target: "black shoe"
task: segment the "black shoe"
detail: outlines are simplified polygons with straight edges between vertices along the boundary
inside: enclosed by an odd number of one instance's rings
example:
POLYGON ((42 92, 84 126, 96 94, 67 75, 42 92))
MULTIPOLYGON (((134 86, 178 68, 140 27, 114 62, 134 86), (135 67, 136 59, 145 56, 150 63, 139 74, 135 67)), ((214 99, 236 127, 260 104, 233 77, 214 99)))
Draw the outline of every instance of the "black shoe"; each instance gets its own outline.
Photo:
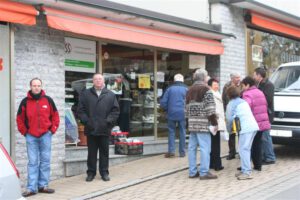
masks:
POLYGON ((275 164, 275 161, 266 161, 262 162, 262 165, 268 165, 275 164))
POLYGON ((110 177, 108 175, 104 175, 101 177, 103 181, 110 181, 110 177))
POLYGON ((40 193, 46 193, 51 194, 55 192, 55 190, 47 187, 42 187, 44 188, 39 188, 38 191, 40 193))
POLYGON ((220 171, 224 169, 224 166, 221 166, 217 168, 215 168, 214 167, 215 171, 220 171))
POLYGON ((237 170, 241 171, 241 167, 238 167, 237 170))
POLYGON ((199 173, 197 172, 195 175, 191 176, 188 177, 190 178, 195 178, 199 177, 199 173))
POLYGON ((229 157, 228 155, 226 159, 229 160, 235 159, 235 155, 229 155, 229 157))
POLYGON ((38 193, 34 192, 28 190, 22 193, 23 198, 24 197, 29 197, 37 194, 38 193))
POLYGON ((95 176, 96 175, 88 174, 87 179, 86 177, 86 182, 90 182, 93 181, 93 180, 95 176))
POLYGON ((262 169, 261 167, 255 167, 252 169, 259 171, 263 170, 262 169))

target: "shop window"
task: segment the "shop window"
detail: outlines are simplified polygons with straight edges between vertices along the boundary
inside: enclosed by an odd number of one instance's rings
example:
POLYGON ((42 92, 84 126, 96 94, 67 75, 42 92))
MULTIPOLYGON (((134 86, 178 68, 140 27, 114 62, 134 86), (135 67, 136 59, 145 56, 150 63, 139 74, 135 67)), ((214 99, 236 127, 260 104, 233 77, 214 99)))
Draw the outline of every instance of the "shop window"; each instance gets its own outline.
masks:
POLYGON ((154 136, 154 125, 155 121, 154 110, 155 101, 154 96, 154 61, 153 63, 154 53, 148 50, 132 48, 118 45, 108 44, 102 46, 102 59, 103 73, 113 75, 118 74, 122 75, 122 92, 118 96, 120 107, 120 114, 118 124, 122 131, 129 131, 131 136, 135 137, 146 136, 154 136))
POLYGON ((265 66, 270 76, 273 73, 279 65, 289 62, 300 61, 300 42, 292 39, 280 36, 270 33, 260 31, 248 28, 247 31, 247 46, 248 52, 247 50, 248 73, 253 74, 254 69, 258 67, 265 66))
MULTIPOLYGON (((184 83, 188 86, 192 85, 193 81, 192 76, 194 69, 189 69, 189 55, 187 54, 167 52, 158 52, 157 61, 158 65, 157 74, 157 80, 158 102, 163 95, 167 88, 173 84, 174 80, 174 75, 181 73, 184 77, 184 83)), ((157 127, 158 127, 157 131, 158 137, 168 137, 168 131, 166 113, 162 108, 158 108, 158 112, 157 118, 158 123, 157 127)), ((179 130, 177 130, 176 138, 179 138, 179 130)))

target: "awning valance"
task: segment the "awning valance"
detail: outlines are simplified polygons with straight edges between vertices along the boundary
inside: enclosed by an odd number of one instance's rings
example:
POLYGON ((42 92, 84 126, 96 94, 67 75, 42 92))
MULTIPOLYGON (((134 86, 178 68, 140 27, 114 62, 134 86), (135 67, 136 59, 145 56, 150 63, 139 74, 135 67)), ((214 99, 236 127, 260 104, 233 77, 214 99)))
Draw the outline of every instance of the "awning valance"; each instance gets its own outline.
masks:
POLYGON ((28 25, 35 25, 36 23, 36 17, 38 14, 39 13, 33 6, 15 2, 7 1, 0 1, 0 21, 15 23, 23 24, 28 25))
POLYGON ((292 37, 300 39, 300 27, 283 22, 279 21, 280 20, 273 19, 269 17, 264 16, 260 14, 254 13, 256 12, 251 12, 251 24, 252 24, 263 29, 266 29, 275 32, 292 37))
POLYGON ((204 54, 218 55, 223 54, 224 48, 221 42, 213 40, 174 33, 152 29, 140 26, 131 25, 92 17, 54 9, 46 7, 42 7, 46 14, 48 25, 53 28, 74 33, 93 36, 105 39, 146 45, 156 47, 204 54))

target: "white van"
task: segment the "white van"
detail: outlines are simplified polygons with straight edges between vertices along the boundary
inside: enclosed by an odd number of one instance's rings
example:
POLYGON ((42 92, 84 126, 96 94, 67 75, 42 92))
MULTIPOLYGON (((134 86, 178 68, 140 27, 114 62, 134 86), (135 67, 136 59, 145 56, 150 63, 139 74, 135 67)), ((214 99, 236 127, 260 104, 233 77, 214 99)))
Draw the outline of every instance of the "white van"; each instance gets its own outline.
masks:
POLYGON ((275 85, 274 105, 275 115, 274 121, 272 125, 271 135, 274 143, 281 144, 288 144, 300 142, 300 62, 293 62, 289 63, 283 64, 272 74, 270 80, 275 85))

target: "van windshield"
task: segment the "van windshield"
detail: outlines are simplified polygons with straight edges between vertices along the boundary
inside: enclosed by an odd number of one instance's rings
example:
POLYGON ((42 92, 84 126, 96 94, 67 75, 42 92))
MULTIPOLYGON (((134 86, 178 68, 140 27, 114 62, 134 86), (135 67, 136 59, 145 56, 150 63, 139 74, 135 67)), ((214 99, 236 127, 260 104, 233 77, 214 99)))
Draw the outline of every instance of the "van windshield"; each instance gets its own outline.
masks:
POLYGON ((275 92, 296 92, 300 93, 300 66, 289 66, 287 67, 282 67, 277 70, 272 76, 270 79, 273 83, 275 88, 275 92))

